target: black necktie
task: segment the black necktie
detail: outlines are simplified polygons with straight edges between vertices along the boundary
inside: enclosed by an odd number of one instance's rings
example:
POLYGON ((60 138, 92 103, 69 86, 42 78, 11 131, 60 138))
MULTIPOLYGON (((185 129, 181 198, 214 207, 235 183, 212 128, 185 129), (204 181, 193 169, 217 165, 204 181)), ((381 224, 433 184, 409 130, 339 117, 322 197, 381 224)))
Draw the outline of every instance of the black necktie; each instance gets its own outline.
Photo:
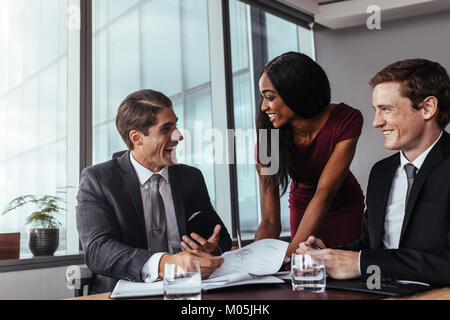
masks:
POLYGON ((405 202, 405 209, 406 209, 409 198, 410 192, 416 175, 417 169, 413 164, 409 163, 408 163, 404 165, 404 167, 407 177, 408 184, 406 197, 405 202))

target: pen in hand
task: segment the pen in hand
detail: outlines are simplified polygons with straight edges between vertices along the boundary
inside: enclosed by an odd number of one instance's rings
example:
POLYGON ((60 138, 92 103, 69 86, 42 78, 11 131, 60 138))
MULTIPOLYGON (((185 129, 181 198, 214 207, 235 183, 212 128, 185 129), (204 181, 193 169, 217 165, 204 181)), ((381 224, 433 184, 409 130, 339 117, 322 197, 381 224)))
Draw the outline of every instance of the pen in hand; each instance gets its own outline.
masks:
POLYGON ((238 245, 239 249, 242 248, 242 244, 240 235, 238 232, 237 237, 238 245))

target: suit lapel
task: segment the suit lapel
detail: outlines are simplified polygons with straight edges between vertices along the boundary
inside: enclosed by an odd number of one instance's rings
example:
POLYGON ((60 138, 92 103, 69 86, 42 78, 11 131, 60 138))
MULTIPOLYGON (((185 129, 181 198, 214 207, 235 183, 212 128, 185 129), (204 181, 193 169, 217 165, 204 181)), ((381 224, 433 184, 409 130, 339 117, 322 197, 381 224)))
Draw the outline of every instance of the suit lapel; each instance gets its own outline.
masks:
POLYGON ((401 231, 400 244, 405 233, 419 195, 422 188, 426 180, 434 169, 442 162, 444 158, 443 154, 445 153, 444 147, 447 139, 447 134, 444 132, 441 138, 429 153, 426 158, 416 176, 413 183, 407 205, 401 231))
POLYGON ((373 191, 373 194, 377 196, 371 199, 375 211, 372 212, 379 213, 381 214, 375 214, 373 218, 373 230, 375 231, 373 234, 373 238, 371 242, 373 244, 372 248, 382 248, 382 239, 384 232, 384 224, 388 199, 392 185, 393 179, 396 171, 400 163, 400 154, 396 154, 386 166, 383 170, 379 177, 377 177, 378 182, 375 186, 376 190, 373 191))
POLYGON ((169 169, 169 179, 175 211, 178 227, 179 232, 180 236, 185 235, 187 231, 186 220, 184 205, 182 194, 179 182, 179 177, 177 177, 175 166, 171 166, 167 169, 169 169))
POLYGON ((142 201, 141 192, 139 186, 139 181, 133 166, 132 165, 130 159, 130 152, 128 151, 119 158, 118 160, 124 174, 123 179, 125 183, 125 187, 133 205, 134 211, 139 219, 140 223, 139 223, 142 228, 142 232, 146 235, 144 215, 142 201))

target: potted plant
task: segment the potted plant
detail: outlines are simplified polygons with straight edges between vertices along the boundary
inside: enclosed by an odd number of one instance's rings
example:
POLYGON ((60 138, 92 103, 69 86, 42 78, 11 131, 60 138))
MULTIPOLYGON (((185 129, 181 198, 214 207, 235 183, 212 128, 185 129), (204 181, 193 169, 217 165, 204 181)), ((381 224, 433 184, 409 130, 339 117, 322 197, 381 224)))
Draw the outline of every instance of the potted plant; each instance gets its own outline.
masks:
POLYGON ((62 225, 57 216, 62 214, 60 213, 67 210, 61 206, 65 201, 61 198, 56 196, 46 195, 39 197, 32 195, 25 195, 13 199, 2 213, 3 215, 27 204, 34 204, 37 208, 37 210, 31 213, 26 220, 26 225, 30 224, 34 226, 34 228, 30 229, 29 240, 29 248, 34 256, 49 256, 53 255, 59 245, 59 227, 62 225))

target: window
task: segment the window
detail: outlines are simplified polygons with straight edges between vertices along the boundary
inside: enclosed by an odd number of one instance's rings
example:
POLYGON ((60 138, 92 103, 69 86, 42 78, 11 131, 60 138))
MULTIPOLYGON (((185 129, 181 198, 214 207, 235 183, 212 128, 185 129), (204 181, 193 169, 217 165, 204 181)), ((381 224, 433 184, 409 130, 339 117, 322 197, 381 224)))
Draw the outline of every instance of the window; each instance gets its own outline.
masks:
MULTIPOLYGON (((0 2, 0 69, 2 73, 0 80, 0 148, 0 207, 2 211, 12 199, 26 194, 40 195, 57 195, 68 201, 68 149, 79 147, 68 145, 68 98, 68 65, 75 55, 68 50, 68 31, 66 23, 68 1, 60 0, 39 0, 27 1, 5 0, 0 2)), ((0 232, 21 232, 21 243, 20 258, 31 256, 28 246, 28 229, 32 226, 26 226, 25 221, 34 208, 29 205, 0 217, 0 232)), ((72 243, 68 245, 67 230, 76 226, 67 227, 65 215, 59 218, 61 223, 59 246, 57 254, 66 254, 66 247, 74 247, 72 243)), ((78 238, 69 240, 77 246, 78 238)))

